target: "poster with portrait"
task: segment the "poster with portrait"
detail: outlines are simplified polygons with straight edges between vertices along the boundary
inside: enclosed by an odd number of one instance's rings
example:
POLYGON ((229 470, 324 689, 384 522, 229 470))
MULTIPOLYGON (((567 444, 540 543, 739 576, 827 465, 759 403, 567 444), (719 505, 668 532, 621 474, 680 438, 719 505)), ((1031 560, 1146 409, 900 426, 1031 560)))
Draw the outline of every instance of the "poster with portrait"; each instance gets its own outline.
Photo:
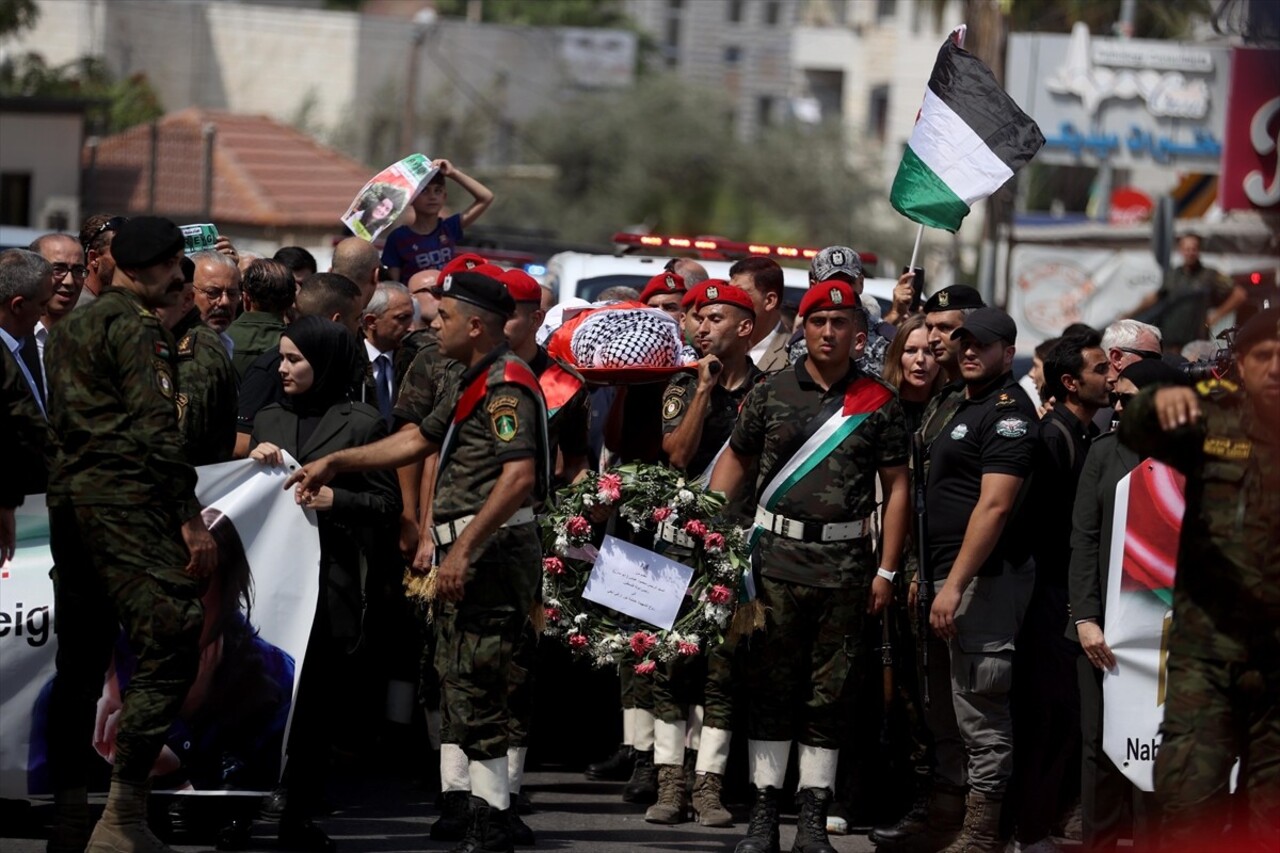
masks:
POLYGON ((413 154, 379 172, 365 185, 340 219, 354 235, 371 242, 395 222, 438 171, 429 158, 422 154, 413 154))
MULTIPOLYGON (((299 677, 319 593, 319 541, 313 513, 302 510, 282 487, 289 466, 273 469, 245 460, 198 468, 197 496, 205 507, 203 518, 218 546, 219 564, 203 596, 205 616, 199 671, 155 766, 155 790, 199 794, 258 794, 272 790, 278 782, 299 677)), ((0 568, 0 798, 42 798, 53 794, 49 776, 47 711, 57 651, 48 520, 43 496, 31 496, 17 511, 17 553, 0 568)), ((85 731, 85 741, 102 760, 91 767, 91 790, 106 790, 121 703, 135 660, 122 634, 117 639, 98 702, 93 731, 85 731)))
POLYGON ((1103 748, 1116 767, 1138 788, 1152 792, 1154 760, 1159 747, 1159 729, 1164 712, 1168 632, 1172 619, 1172 601, 1179 538, 1185 503, 1184 494, 1185 476, 1165 464, 1147 458, 1117 485, 1106 607, 1105 637, 1116 659, 1116 668, 1104 674, 1103 748))

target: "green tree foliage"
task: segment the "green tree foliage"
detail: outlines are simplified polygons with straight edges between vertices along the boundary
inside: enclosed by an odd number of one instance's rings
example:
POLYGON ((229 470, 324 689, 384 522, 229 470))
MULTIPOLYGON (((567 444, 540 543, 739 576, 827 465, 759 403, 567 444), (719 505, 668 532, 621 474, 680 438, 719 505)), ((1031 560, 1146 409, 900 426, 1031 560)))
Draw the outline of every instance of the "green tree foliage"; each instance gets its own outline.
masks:
MULTIPOLYGON (((1094 34, 1109 35, 1119 18, 1121 0, 1014 0, 1009 7, 1010 31, 1069 32, 1076 21, 1083 21, 1094 34)), ((1181 39, 1190 37, 1193 24, 1198 20, 1207 20, 1212 12, 1210 0, 1138 0, 1132 37, 1154 39, 1181 39)))
POLYGON ((35 24, 39 16, 39 9, 34 0, 0 0, 0 38, 15 34, 29 28, 35 24))
POLYGON ((738 140, 733 132, 728 101, 721 92, 695 88, 669 75, 642 79, 631 92, 588 95, 523 129, 524 161, 553 165, 559 177, 552 183, 485 178, 498 196, 485 224, 525 228, 553 224, 562 239, 600 243, 625 226, 643 224, 659 232, 822 245, 849 241, 885 253, 910 237, 891 216, 877 223, 869 200, 887 195, 880 176, 860 174, 849 167, 839 126, 767 128, 748 144, 738 140))
POLYGON ((144 74, 140 73, 116 80, 99 57, 83 57, 59 66, 49 66, 38 53, 28 53, 16 57, 0 65, 0 95, 80 100, 88 102, 87 131, 92 134, 110 134, 159 117, 164 111, 157 95, 144 74))
MULTIPOLYGON (((482 0, 481 11, 483 23, 493 23, 538 26, 609 27, 628 27, 630 22, 617 0, 514 0, 482 0)), ((441 16, 463 17, 467 14, 468 0, 437 0, 436 7, 441 16)))

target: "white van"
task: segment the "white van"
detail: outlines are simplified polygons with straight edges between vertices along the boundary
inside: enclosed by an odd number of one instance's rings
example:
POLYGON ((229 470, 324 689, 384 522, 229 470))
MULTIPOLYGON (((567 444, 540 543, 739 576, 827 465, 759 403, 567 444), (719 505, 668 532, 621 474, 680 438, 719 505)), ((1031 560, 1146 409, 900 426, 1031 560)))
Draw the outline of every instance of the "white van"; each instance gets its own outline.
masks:
MULTIPOLYGON (((572 252, 564 252, 551 256, 542 283, 555 293, 557 303, 575 297, 594 303, 602 291, 615 286, 628 286, 640 291, 652 277, 661 273, 670 258, 658 256, 595 254, 572 252)), ((807 269, 784 267, 785 304, 796 308, 809 285, 807 269)), ((883 311, 888 311, 896 281, 882 278, 866 278, 864 291, 874 296, 880 303, 883 311)), ((707 270, 711 278, 728 280, 731 261, 699 261, 707 270)))

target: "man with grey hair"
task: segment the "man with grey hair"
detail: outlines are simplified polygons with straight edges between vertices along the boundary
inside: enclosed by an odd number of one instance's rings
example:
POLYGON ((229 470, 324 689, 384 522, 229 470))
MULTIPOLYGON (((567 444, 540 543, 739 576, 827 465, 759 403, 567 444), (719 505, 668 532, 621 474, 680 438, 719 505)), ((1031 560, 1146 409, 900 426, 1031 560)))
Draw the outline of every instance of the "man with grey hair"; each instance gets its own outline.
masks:
POLYGON ((331 271, 346 276, 359 287, 363 296, 365 306, 371 300, 378 285, 381 268, 381 259, 377 250, 373 245, 358 237, 353 236, 343 240, 334 248, 331 271))
POLYGON ((18 248, 0 252, 0 431, 0 444, 5 456, 5 473, 0 479, 0 563, 12 556, 15 545, 14 508, 21 504, 25 495, 42 493, 46 490, 47 478, 45 458, 46 420, 43 390, 19 355, 24 346, 32 346, 30 336, 52 295, 54 284, 51 264, 34 252, 18 248))
POLYGON ((398 390, 394 366, 396 353, 412 326, 414 315, 414 302, 408 288, 397 282, 384 282, 377 285, 361 317, 365 351, 372 369, 372 374, 366 381, 362 396, 366 402, 375 403, 390 427, 396 396, 398 390))
POLYGON ((708 279, 709 275, 705 267, 696 260, 689 258, 678 258, 669 262, 667 266, 668 271, 680 276, 684 279, 686 288, 690 289, 708 279))
POLYGON ((78 240, 73 235, 62 233, 48 233, 37 238, 27 247, 52 264, 54 291, 21 354, 23 361, 36 379, 44 396, 48 391, 44 376, 44 353, 50 330, 77 306, 88 272, 78 240))
POLYGON ((1162 336, 1160 330, 1154 326, 1132 319, 1121 319, 1114 322, 1105 329, 1102 337, 1101 346, 1107 356, 1110 368, 1107 378, 1109 382, 1114 383, 1120 372, 1131 364, 1144 359, 1162 359, 1162 336))
POLYGON ((237 261, 230 256, 215 250, 203 250, 190 256, 195 267, 194 288, 195 305, 200 311, 201 320, 219 335, 230 358, 234 353, 234 343, 227 334, 227 330, 236 318, 242 298, 242 277, 237 261))

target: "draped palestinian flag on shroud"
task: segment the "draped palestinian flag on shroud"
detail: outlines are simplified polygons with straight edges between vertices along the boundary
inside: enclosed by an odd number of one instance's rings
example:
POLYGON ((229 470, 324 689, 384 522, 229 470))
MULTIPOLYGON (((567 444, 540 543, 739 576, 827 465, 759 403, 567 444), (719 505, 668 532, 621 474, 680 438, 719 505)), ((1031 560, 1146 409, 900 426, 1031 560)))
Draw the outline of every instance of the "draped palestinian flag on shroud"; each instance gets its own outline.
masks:
POLYGON ((990 70, 980 60, 957 45, 954 33, 940 49, 918 117, 892 187, 890 200, 894 208, 916 223, 956 233, 972 204, 994 193, 1037 153, 1045 141, 1036 123, 1022 111, 998 83, 990 70))

